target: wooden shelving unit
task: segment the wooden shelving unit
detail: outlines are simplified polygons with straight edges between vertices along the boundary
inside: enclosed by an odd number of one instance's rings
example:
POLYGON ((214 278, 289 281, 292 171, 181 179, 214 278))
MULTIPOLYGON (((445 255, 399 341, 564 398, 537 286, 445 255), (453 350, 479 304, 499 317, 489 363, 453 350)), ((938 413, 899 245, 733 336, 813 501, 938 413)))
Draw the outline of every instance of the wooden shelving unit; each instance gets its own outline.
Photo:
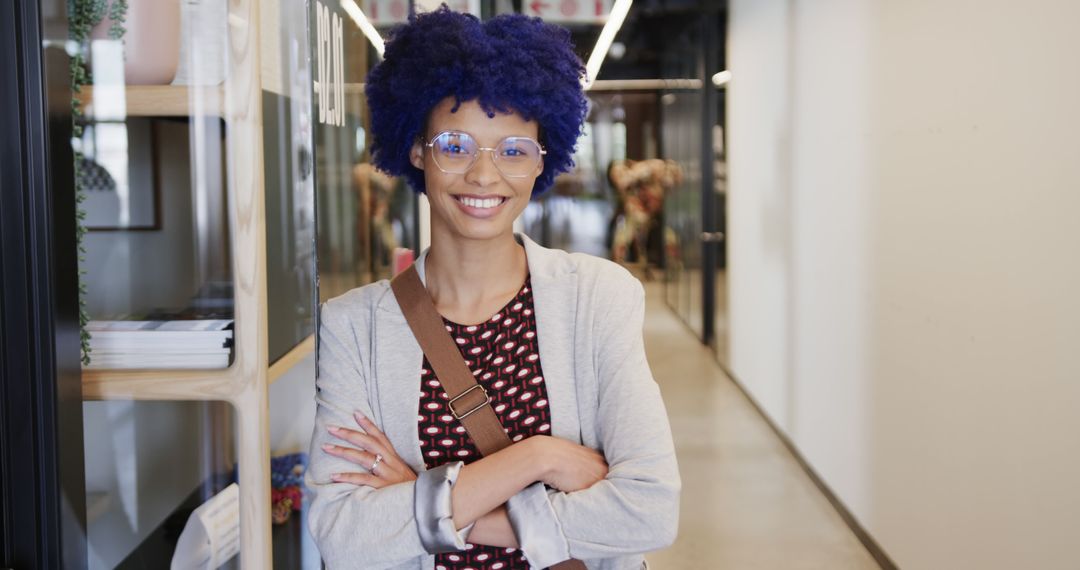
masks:
MULTIPOLYGON (((200 116, 221 116, 224 108, 222 87, 194 87, 166 85, 162 86, 126 86, 123 90, 125 101, 124 107, 127 116, 136 117, 177 117, 200 116)), ((94 98, 96 93, 100 96, 115 96, 121 90, 117 89, 84 87, 78 97, 88 117, 94 117, 94 98)))
MULTIPOLYGON (((228 3, 230 31, 243 29, 227 42, 229 75, 220 87, 149 86, 128 86, 124 90, 126 116, 165 117, 220 116, 226 124, 225 153, 228 163, 226 184, 234 292, 234 361, 227 370, 86 370, 81 374, 84 400, 217 400, 229 402, 236 412, 238 477, 240 493, 241 567, 260 570, 272 568, 270 495, 269 402, 268 388, 272 381, 313 351, 315 340, 310 336, 272 366, 268 365, 266 235, 260 49, 259 3, 252 0, 235 0, 228 3)), ((95 97, 108 96, 106 89, 85 89, 79 96, 89 117, 93 117, 95 97)))

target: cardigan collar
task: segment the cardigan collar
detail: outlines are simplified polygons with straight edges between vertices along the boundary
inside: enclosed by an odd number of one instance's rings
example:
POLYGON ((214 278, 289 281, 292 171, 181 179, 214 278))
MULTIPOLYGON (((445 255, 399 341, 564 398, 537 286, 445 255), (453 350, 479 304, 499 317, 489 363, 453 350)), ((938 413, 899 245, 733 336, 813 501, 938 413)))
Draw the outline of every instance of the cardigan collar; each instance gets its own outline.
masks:
MULTIPOLYGON (((547 388, 553 436, 580 442, 580 424, 574 381, 574 355, 578 292, 577 275, 573 263, 565 252, 544 248, 525 235, 515 233, 515 237, 525 248, 532 285, 540 358, 547 388)), ((392 291, 388 287, 375 310, 373 348, 375 384, 384 431, 395 445, 409 445, 406 449, 398 448, 399 454, 415 468, 421 468, 424 464, 420 449, 417 419, 420 395, 420 370, 424 354, 410 331, 392 291)), ((425 282, 424 264, 429 250, 425 249, 415 263, 421 280, 425 282)))
MULTIPOLYGON (((560 278, 575 272, 575 268, 564 252, 546 248, 538 244, 525 234, 515 232, 514 237, 525 249, 530 276, 534 281, 538 278, 542 281, 560 278)), ((425 248, 414 263, 421 282, 426 285, 426 260, 431 248, 425 248)), ((379 309, 392 312, 400 313, 400 308, 394 296, 388 292, 379 302, 379 309)))

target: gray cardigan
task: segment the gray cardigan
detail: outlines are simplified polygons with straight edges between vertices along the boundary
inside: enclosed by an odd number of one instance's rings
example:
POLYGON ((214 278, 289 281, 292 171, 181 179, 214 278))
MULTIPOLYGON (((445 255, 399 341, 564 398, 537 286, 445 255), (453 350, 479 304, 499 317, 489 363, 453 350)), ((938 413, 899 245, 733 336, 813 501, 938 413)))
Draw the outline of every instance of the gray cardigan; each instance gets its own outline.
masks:
MULTIPOLYGON (((532 283, 540 357, 549 397, 552 435, 602 451, 609 465, 608 477, 587 489, 568 494, 535 483, 508 501, 509 516, 525 556, 533 567, 542 567, 571 556, 585 561, 590 569, 617 570, 641 568, 645 552, 670 546, 677 532, 680 481, 668 419, 660 393, 646 361, 642 335, 644 296, 641 283, 619 265, 599 258, 543 248, 521 234, 515 237, 524 244, 532 283)), ((422 354, 385 279, 348 292, 325 303, 321 310, 318 356, 317 411, 306 482, 312 493, 308 526, 329 569, 433 569, 434 553, 460 548, 467 529, 454 531, 449 497, 460 463, 426 471, 419 444, 418 416, 422 354), (416 482, 375 489, 330 481, 333 472, 359 472, 363 468, 323 452, 320 445, 331 441, 327 425, 356 426, 351 416, 354 409, 368 416, 383 430, 403 459, 419 474, 416 482)), ((426 250, 416 263, 422 280, 426 250)))

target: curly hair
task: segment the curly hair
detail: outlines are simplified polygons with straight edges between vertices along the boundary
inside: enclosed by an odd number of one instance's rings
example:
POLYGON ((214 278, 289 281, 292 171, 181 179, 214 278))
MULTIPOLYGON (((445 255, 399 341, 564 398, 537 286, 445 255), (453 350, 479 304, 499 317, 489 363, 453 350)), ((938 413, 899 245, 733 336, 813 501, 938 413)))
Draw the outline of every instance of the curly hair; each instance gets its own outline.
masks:
POLYGON ((546 151, 543 170, 533 185, 534 198, 552 186, 555 176, 574 167, 573 152, 587 113, 587 102, 579 82, 586 70, 573 49, 568 30, 524 15, 501 15, 482 23, 473 15, 452 12, 444 3, 437 11, 415 15, 389 33, 383 59, 367 76, 365 91, 371 115, 372 160, 376 167, 391 175, 404 176, 415 191, 425 192, 424 172, 411 164, 408 152, 425 130, 431 109, 446 97, 455 96, 454 112, 460 103, 476 100, 488 114, 516 112, 526 120, 535 120, 539 124, 540 140, 546 151))

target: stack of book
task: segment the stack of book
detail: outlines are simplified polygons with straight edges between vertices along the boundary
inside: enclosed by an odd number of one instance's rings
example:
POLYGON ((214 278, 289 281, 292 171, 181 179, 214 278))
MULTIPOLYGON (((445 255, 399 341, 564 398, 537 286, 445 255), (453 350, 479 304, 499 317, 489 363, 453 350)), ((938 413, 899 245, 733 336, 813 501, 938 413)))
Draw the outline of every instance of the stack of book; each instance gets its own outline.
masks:
POLYGON ((211 369, 228 367, 233 343, 233 321, 229 319, 186 319, 182 320, 114 320, 90 321, 86 327, 91 336, 90 343, 90 364, 85 368, 120 369, 211 369))

